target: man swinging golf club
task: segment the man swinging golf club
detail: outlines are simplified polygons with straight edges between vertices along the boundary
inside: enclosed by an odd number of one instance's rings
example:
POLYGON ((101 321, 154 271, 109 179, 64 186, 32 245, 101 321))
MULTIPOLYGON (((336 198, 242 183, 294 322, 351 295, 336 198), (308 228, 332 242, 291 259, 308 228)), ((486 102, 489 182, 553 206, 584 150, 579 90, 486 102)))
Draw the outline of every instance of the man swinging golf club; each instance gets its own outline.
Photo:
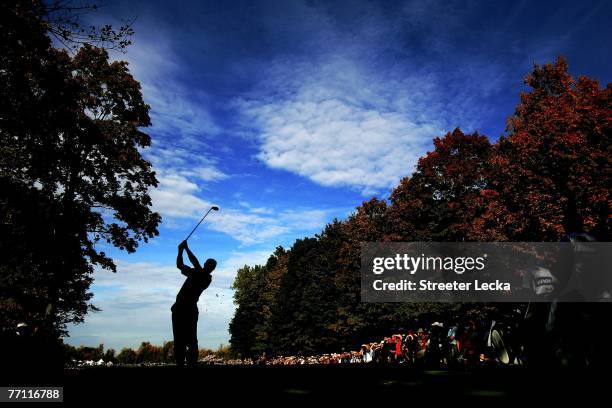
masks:
POLYGON ((217 211, 219 207, 211 207, 185 240, 178 245, 177 267, 186 278, 176 297, 176 301, 171 309, 174 341, 174 352, 177 366, 182 368, 185 364, 185 359, 188 367, 193 367, 197 366, 198 354, 197 325, 199 312, 197 306, 197 302, 201 294, 210 284, 212 279, 211 274, 217 263, 214 259, 207 259, 202 267, 198 260, 188 247, 187 241, 211 210, 217 211), (183 261, 183 251, 187 252, 188 257, 193 267, 186 266, 183 261))

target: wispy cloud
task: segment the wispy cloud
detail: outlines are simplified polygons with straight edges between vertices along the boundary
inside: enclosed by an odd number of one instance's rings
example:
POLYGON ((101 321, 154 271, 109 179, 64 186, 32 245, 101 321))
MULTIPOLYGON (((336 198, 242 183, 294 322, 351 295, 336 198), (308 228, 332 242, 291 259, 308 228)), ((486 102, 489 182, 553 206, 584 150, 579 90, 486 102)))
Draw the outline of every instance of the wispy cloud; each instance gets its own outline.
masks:
POLYGON ((389 191, 401 177, 411 174, 419 157, 429 149, 433 137, 440 136, 458 125, 469 130, 476 126, 486 108, 473 102, 500 87, 500 75, 498 67, 492 67, 475 57, 470 67, 447 67, 442 64, 422 66, 405 55, 398 57, 394 65, 381 60, 381 50, 386 50, 383 38, 388 39, 387 47, 397 46, 397 32, 391 34, 385 25, 366 19, 355 23, 356 37, 366 39, 363 43, 347 37, 345 32, 336 32, 325 26, 328 41, 311 49, 308 58, 290 56, 278 58, 270 63, 263 76, 266 80, 259 83, 252 93, 235 99, 235 105, 244 121, 244 125, 259 143, 259 159, 269 167, 290 171, 324 186, 353 188, 367 195, 389 191), (484 84, 467 81, 478 76, 484 84))
MULTIPOLYGON (((321 209, 303 208, 275 210, 271 208, 253 207, 243 201, 241 206, 235 207, 222 207, 222 210, 207 219, 209 228, 229 235, 244 245, 251 245, 264 242, 269 239, 287 234, 310 234, 323 227, 329 219, 330 214, 339 212, 337 208, 321 209)), ((166 173, 159 176, 160 186, 156 189, 151 191, 154 209, 160 212, 162 216, 171 219, 185 219, 194 220, 198 219, 214 204, 199 197, 200 187, 183 175, 175 173, 166 173)), ((348 207, 345 212, 349 211, 348 207)))
POLYGON ((230 176, 217 168, 216 159, 212 157, 204 151, 197 154, 187 146, 159 145, 155 142, 152 148, 144 153, 148 160, 153 164, 155 168, 165 173, 175 173, 184 176, 193 178, 207 182, 219 181, 229 178, 230 176))
POLYGON ((233 251, 227 259, 219 263, 219 267, 214 271, 215 279, 215 286, 223 288, 229 288, 233 282, 236 275, 237 270, 245 266, 264 265, 273 251, 271 250, 256 250, 254 251, 233 251))
POLYGON ((208 108, 210 97, 204 90, 191 88, 187 86, 179 79, 183 77, 183 66, 174 49, 176 45, 166 33, 162 31, 149 30, 135 39, 137 46, 131 47, 128 54, 119 56, 130 63, 129 69, 141 84, 145 100, 151 107, 152 129, 156 135, 165 137, 175 142, 185 140, 196 144, 201 143, 204 137, 218 134, 220 128, 213 118, 208 108))
POLYGON ((165 172, 160 172, 158 175, 159 186, 150 192, 154 210, 159 212, 164 218, 181 217, 196 218, 211 204, 194 195, 201 189, 197 184, 189 180, 184 176, 177 173, 165 172))
MULTIPOLYGON (((318 209, 301 208, 262 212, 262 208, 254 208, 245 212, 229 209, 218 214, 210 223, 210 228, 217 231, 227 233, 245 245, 249 245, 266 242, 273 238, 277 238, 284 235, 298 236, 303 235, 309 235, 322 229, 329 220, 331 215, 343 210, 338 208, 318 209)), ((349 209, 343 211, 348 214, 349 209)))
POLYGON ((259 158, 270 167, 294 172, 324 186, 347 186, 359 189, 365 194, 391 188, 403 176, 411 173, 418 158, 430 145, 432 137, 441 134, 448 125, 440 113, 440 104, 435 98, 437 90, 423 78, 411 78, 400 80, 383 79, 374 73, 362 69, 349 60, 334 60, 314 68, 288 64, 277 83, 269 85, 261 96, 240 100, 236 103, 260 140, 259 158), (288 80, 282 76, 290 73, 294 80, 288 80))

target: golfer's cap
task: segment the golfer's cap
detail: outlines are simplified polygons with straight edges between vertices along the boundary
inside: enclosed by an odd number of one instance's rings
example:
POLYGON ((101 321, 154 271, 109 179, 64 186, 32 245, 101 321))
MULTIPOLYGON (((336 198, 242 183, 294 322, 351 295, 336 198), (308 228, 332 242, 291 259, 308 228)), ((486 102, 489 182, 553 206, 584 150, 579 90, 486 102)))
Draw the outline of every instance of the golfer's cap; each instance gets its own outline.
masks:
POLYGON ((28 327, 28 324, 24 322, 21 322, 17 324, 17 328, 28 327))

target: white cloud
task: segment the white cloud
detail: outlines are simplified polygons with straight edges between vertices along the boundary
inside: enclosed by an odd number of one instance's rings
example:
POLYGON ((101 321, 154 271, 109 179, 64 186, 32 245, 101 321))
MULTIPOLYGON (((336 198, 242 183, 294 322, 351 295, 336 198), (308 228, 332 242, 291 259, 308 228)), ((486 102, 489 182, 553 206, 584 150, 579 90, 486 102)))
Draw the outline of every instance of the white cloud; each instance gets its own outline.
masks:
POLYGON ((210 204, 199 198, 194 194, 200 189, 198 185, 190 181, 184 176, 174 173, 168 173, 160 172, 158 175, 159 186, 151 190, 150 194, 153 204, 153 209, 158 212, 164 217, 184 217, 195 218, 204 211, 210 204))
POLYGON ((368 194, 393 187, 401 177, 412 172, 417 160, 431 144, 431 138, 443 134, 448 124, 443 121, 432 82, 421 76, 399 80, 378 76, 347 59, 335 57, 313 68, 297 63, 284 62, 274 70, 277 79, 269 87, 253 98, 240 100, 236 103, 249 124, 254 125, 260 142, 259 158, 270 167, 294 172, 324 186, 347 186, 359 189, 368 194))
POLYGON ((245 212, 233 209, 222 210, 209 220, 209 224, 211 229, 230 235, 245 245, 250 245, 265 242, 270 238, 290 234, 294 236, 301 234, 308 235, 321 230, 329 220, 330 215, 339 209, 308 209, 282 210, 275 212, 270 209, 254 208, 245 212))
POLYGON ((216 181, 223 180, 229 177, 229 176, 213 166, 203 166, 201 167, 197 167, 190 170, 186 170, 181 172, 182 175, 195 177, 204 181, 216 181))
POLYGON ((297 234, 309 234, 322 228, 328 220, 331 213, 335 212, 339 209, 317 209, 305 208, 276 210, 265 207, 254 207, 245 202, 240 202, 238 208, 224 207, 222 203, 213 203, 199 198, 200 186, 183 175, 165 171, 158 174, 159 186, 150 192, 153 204, 153 209, 161 214, 164 219, 169 220, 183 219, 198 220, 213 205, 221 205, 221 211, 216 212, 207 218, 207 225, 210 229, 227 234, 246 246, 264 242, 268 239, 290 233, 297 234))
POLYGON ((148 160, 153 164, 155 168, 167 173, 172 172, 187 176, 208 182, 213 182, 226 179, 230 176, 224 173, 216 167, 216 160, 201 152, 195 155, 192 147, 175 143, 174 146, 167 144, 165 146, 154 142, 153 146, 143 152, 148 160))
POLYGON ((356 20, 351 22, 350 30, 338 25, 335 16, 314 5, 305 16, 313 27, 306 56, 282 55, 269 62, 259 77, 263 78, 250 94, 236 98, 235 104, 242 117, 245 131, 253 135, 259 146, 258 158, 271 168, 287 170, 324 186, 357 188, 365 195, 384 192, 395 185, 401 177, 412 174, 418 159, 432 146, 431 138, 443 135, 458 126, 467 131, 474 130, 488 109, 483 104, 483 97, 500 89, 506 71, 493 61, 478 55, 470 55, 469 64, 463 64, 464 59, 454 61, 453 38, 464 28, 455 15, 465 9, 465 5, 411 1, 397 15, 391 18, 372 4, 355 5, 363 11, 356 20), (435 56, 427 60, 409 46, 412 37, 420 42, 413 47, 418 50, 420 45, 435 56), (422 17, 436 15, 435 19, 422 17))
POLYGON ((265 265, 269 256, 270 256, 273 251, 269 250, 258 250, 256 251, 235 251, 230 254, 229 258, 219 263, 218 267, 214 272, 215 278, 221 287, 222 286, 229 287, 235 278, 237 270, 247 265, 251 266, 258 265, 265 265))
POLYGON ((204 91, 187 87, 176 79, 183 77, 180 61, 173 49, 174 45, 165 32, 148 31, 143 36, 137 35, 127 54, 119 57, 128 61, 130 70, 134 76, 141 83, 144 99, 151 107, 152 130, 157 134, 163 135, 175 139, 180 136, 189 140, 194 143, 198 143, 202 137, 216 134, 221 130, 206 107, 209 97, 204 91))

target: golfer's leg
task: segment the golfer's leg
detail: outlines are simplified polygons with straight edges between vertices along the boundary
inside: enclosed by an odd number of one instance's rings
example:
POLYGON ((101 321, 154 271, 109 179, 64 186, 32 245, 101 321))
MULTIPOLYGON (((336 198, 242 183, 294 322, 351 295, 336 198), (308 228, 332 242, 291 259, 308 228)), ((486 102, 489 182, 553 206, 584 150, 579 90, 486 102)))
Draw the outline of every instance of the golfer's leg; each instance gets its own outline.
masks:
POLYGON ((185 337, 183 333, 182 323, 180 314, 174 311, 172 313, 173 336, 174 338, 174 355, 177 366, 181 367, 184 366, 185 360, 185 351, 186 345, 184 339, 185 337))
POLYGON ((189 327, 187 328, 188 332, 187 348, 187 365, 190 367, 196 367, 199 355, 198 343, 197 336, 197 328, 198 314, 197 309, 194 314, 190 316, 189 322, 188 323, 189 327))
POLYGON ((175 342, 175 357, 176 365, 179 367, 184 367, 185 363, 185 357, 186 353, 184 344, 180 343, 179 342, 178 347, 175 342))
POLYGON ((194 341, 189 343, 187 351, 187 366, 190 367, 195 367, 197 366, 198 356, 199 353, 197 339, 194 341))

